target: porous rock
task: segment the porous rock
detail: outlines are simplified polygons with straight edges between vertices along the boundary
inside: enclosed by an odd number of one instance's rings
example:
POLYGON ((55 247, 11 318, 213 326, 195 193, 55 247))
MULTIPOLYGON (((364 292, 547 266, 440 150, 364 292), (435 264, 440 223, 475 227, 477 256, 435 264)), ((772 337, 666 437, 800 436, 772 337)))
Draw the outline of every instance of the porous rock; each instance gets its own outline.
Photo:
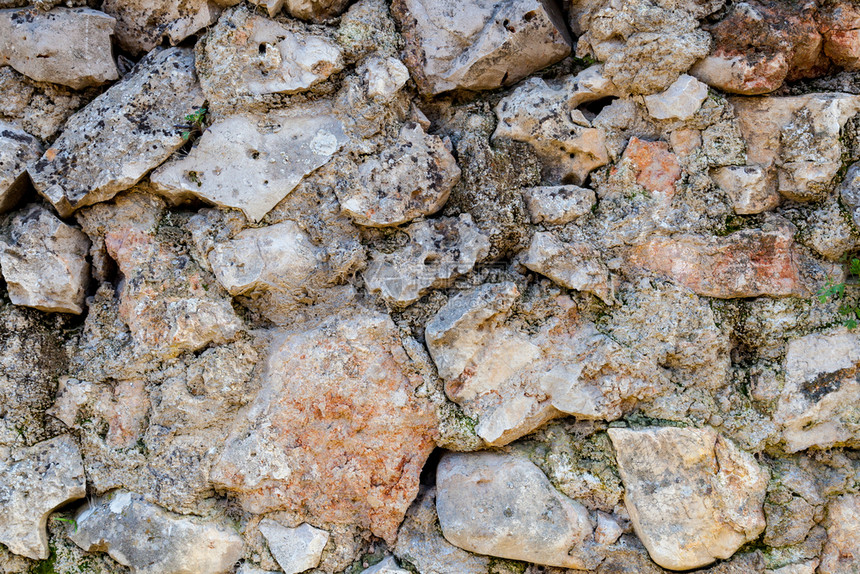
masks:
POLYGON ((729 441, 709 429, 662 427, 638 429, 613 428, 608 431, 617 455, 618 467, 625 489, 625 504, 635 531, 653 560, 662 567, 674 570, 684 570, 708 565, 718 559, 727 559, 743 544, 758 537, 766 526, 762 508, 768 477, 751 455, 740 450, 729 441))
POLYGON ((857 529, 860 528, 860 495, 854 494, 845 494, 833 500, 828 506, 826 522, 827 528, 827 541, 824 547, 818 572, 822 574, 856 574, 860 568, 860 545, 856 536, 857 529))
POLYGON ((481 0, 395 0, 391 11, 400 23, 406 44, 405 61, 422 92, 435 95, 453 89, 486 90, 516 83, 533 72, 556 62, 570 53, 570 43, 561 14, 553 3, 539 0, 507 0, 500 2, 481 0))
POLYGON ((49 555, 48 537, 45 530, 48 517, 58 506, 83 498, 86 494, 86 480, 80 450, 72 435, 63 435, 30 447, 14 447, 0 446, 0 521, 4 525, 0 532, 0 541, 14 553, 34 559, 47 559, 49 555))
POLYGON ((27 167, 39 159, 43 151, 38 139, 6 122, 0 121, 0 213, 4 213, 14 208, 23 196, 30 184, 26 171, 27 167))
POLYGON ((62 134, 29 171, 37 190, 48 199, 62 216, 67 216, 80 207, 111 199, 119 192, 132 186, 166 159, 185 142, 177 126, 185 122, 184 117, 203 104, 203 95, 196 80, 193 52, 185 47, 151 51, 128 75, 69 119, 62 134))
POLYGON ((595 194, 593 190, 572 185, 564 186, 544 186, 527 188, 523 190, 523 195, 532 223, 543 223, 557 225, 568 223, 590 212, 596 200, 595 194))
POLYGON ((633 136, 624 150, 621 158, 631 164, 636 176, 636 183, 665 201, 670 200, 674 196, 675 184, 681 177, 681 168, 677 156, 669 150, 668 143, 660 141, 647 141, 633 136))
POLYGON ((281 334, 274 344, 266 366, 260 394, 239 417, 247 422, 233 432, 211 474, 214 484, 235 496, 245 509, 257 513, 284 508, 299 512, 310 520, 358 524, 392 543, 406 510, 417 493, 420 470, 434 445, 436 424, 433 406, 413 393, 422 382, 409 368, 408 359, 390 317, 358 310, 348 319, 332 317, 318 326, 281 334))
POLYGON ((86 259, 91 242, 82 231, 63 222, 44 207, 33 204, 11 215, 5 227, 0 234, 0 269, 7 284, 10 298, 14 304, 32 307, 43 311, 79 314, 84 311, 84 301, 89 280, 89 264, 86 259))
POLYGON ((319 563, 323 551, 329 539, 329 532, 312 527, 308 524, 303 524, 295 528, 288 528, 271 519, 264 519, 259 526, 261 532, 266 539, 269 548, 278 563, 286 574, 297 574, 316 567, 319 563))
POLYGON ((112 56, 111 39, 116 23, 115 19, 100 11, 83 7, 79 8, 55 8, 47 12, 32 8, 0 10, 0 66, 9 65, 23 74, 37 81, 57 83, 76 89, 100 85, 118 78, 119 74, 112 56))
POLYGON ((523 265, 535 272, 543 274, 564 287, 594 294, 609 306, 615 303, 613 283, 608 269, 601 259, 599 252, 591 245, 585 242, 574 242, 564 243, 548 232, 538 232, 533 237, 527 253, 523 260, 523 265))
POLYGON ((493 452, 475 453, 447 453, 440 461, 437 470, 437 494, 436 505, 441 527, 446 539, 461 548, 481 554, 567 568, 588 568, 574 549, 593 534, 587 508, 558 492, 539 468, 529 461, 513 455, 493 452))
POLYGON ((346 7, 349 3, 349 0, 284 0, 284 6, 291 16, 306 20, 310 20, 315 22, 327 20, 340 14, 346 7))
POLYGON ((106 552, 119 563, 130 568, 132 574, 226 574, 232 571, 235 563, 241 557, 243 548, 242 538, 223 520, 193 518, 175 514, 145 500, 142 495, 124 490, 117 490, 87 503, 75 516, 77 528, 69 537, 84 550, 106 552))

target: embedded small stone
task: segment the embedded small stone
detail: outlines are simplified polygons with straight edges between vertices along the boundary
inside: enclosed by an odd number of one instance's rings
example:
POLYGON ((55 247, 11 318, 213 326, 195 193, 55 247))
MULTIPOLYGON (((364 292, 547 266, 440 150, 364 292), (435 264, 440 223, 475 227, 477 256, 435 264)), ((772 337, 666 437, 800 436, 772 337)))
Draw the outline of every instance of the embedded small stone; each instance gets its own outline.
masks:
POLYGON ((43 148, 36 138, 6 122, 0 121, 0 215, 15 208, 29 186, 29 180, 25 170, 43 154, 43 148))
POLYGON ((781 196, 776 190, 775 182, 769 177, 767 171, 760 166, 752 165, 745 166, 725 166, 712 171, 711 177, 714 181, 728 196, 735 214, 755 214, 772 210, 780 204, 781 196))
POLYGON ((376 564, 362 571, 361 574, 409 574, 409 571, 400 568, 397 564, 396 560, 391 555, 376 564))
POLYGON ((860 228, 860 161, 849 167, 841 184, 839 190, 843 205, 850 211, 854 225, 860 228))
POLYGON ((590 212, 596 201, 596 197, 593 190, 572 185, 563 186, 546 186, 527 188, 522 191, 532 223, 546 223, 556 225, 568 223, 590 212))
POLYGON ((406 66, 399 60, 393 57, 382 57, 372 54, 366 62, 365 80, 367 84, 367 95, 371 98, 383 102, 389 101, 406 83, 409 79, 409 72, 406 66))
POLYGON ((285 9, 293 17, 316 22, 321 22, 337 16, 342 13, 349 3, 349 0, 284 0, 285 9))
POLYGON ((697 112, 709 94, 707 85, 686 74, 682 74, 665 92, 644 97, 645 103, 651 116, 657 120, 674 119, 686 120, 690 118, 697 112))
POLYGON ((303 524, 295 528, 288 528, 271 519, 264 519, 259 526, 261 532, 266 539, 269 549, 276 560, 286 574, 297 574, 316 567, 320 561, 322 553, 329 539, 329 532, 312 527, 308 524, 303 524))
POLYGON ((102 12, 88 8, 65 8, 59 7, 46 12, 32 8, 0 10, 0 66, 9 65, 21 73, 37 81, 61 84, 76 89, 100 85, 118 78, 118 72, 112 56, 111 39, 116 23, 114 18, 102 12))
POLYGON ((608 305, 615 304, 613 283, 608 270, 596 249, 586 242, 564 243, 548 232, 537 232, 533 237, 523 262, 526 267, 551 279, 564 287, 592 293, 608 305))
POLYGON ((633 136, 629 142, 623 153, 622 158, 631 162, 636 172, 636 179, 637 183, 652 193, 659 194, 662 198, 671 199, 675 191, 674 186, 681 176, 681 169, 677 157, 672 153, 668 151, 668 143, 659 141, 645 141, 633 136))

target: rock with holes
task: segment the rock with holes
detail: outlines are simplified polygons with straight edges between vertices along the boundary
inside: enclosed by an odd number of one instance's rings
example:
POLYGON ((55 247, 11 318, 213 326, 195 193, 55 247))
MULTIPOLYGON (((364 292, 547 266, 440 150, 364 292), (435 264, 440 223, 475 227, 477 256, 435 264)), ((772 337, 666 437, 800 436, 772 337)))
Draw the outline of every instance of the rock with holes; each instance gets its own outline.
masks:
POLYGON ((819 574, 856 574, 860 569, 860 541, 857 537, 857 532, 860 527, 860 494, 844 494, 831 501, 827 508, 827 515, 825 523, 827 528, 827 541, 823 549, 820 565, 818 570, 819 574))
POLYGON ((534 235, 522 263, 531 270, 546 276, 564 287, 594 294, 608 305, 615 304, 613 282, 608 269, 602 260, 598 251, 587 242, 562 242, 549 232, 539 232, 534 235))
POLYGON ((197 64, 202 88, 211 104, 228 104, 241 97, 253 97, 277 93, 290 94, 307 90, 342 69, 344 64, 340 48, 329 38, 293 27, 289 28, 275 21, 256 14, 244 6, 225 12, 199 49, 197 64))
POLYGON ((69 118, 61 135, 29 171, 36 189, 50 201, 62 216, 67 216, 80 207, 111 199, 119 192, 131 187, 183 145, 185 140, 177 126, 185 122, 185 116, 204 104, 195 73, 193 51, 186 47, 152 51, 136 65, 133 71, 85 107, 69 118))
POLYGON ((715 169, 710 174, 712 179, 727 195, 734 212, 738 214, 755 214, 772 210, 780 204, 781 197, 776 190, 775 182, 765 169, 757 165, 747 165, 743 166, 726 166, 715 169))
POLYGON ((596 201, 596 197, 593 190, 572 185, 565 185, 561 186, 542 186, 523 189, 523 195, 532 223, 542 223, 557 225, 568 223, 590 212, 596 201))
POLYGON ((530 78, 499 102, 495 109, 498 123, 492 139, 508 138, 530 144, 542 161, 544 180, 551 183, 570 183, 581 185, 592 170, 608 163, 609 159, 604 131, 593 126, 587 117, 577 108, 582 104, 617 95, 617 88, 603 76, 602 66, 595 66, 560 81, 551 83, 539 78, 530 78))
POLYGON ((685 570, 705 566, 719 559, 727 559, 746 542, 756 539, 766 526, 762 508, 769 475, 758 465, 753 457, 710 429, 666 427, 653 427, 640 429, 611 428, 608 432, 616 452, 619 472, 625 488, 625 502, 634 530, 647 549, 651 558, 662 567, 674 570, 685 570))
POLYGON ((84 550, 106 552, 119 563, 130 568, 132 574, 226 574, 232 571, 243 550, 243 541, 226 520, 204 519, 176 514, 146 501, 142 495, 124 490, 117 490, 88 503, 75 517, 77 527, 69 538, 84 550))
POLYGON ((393 544, 399 524, 418 490, 420 472, 435 443, 436 421, 434 405, 414 392, 422 383, 421 378, 411 366, 395 326, 389 316, 356 308, 347 316, 333 316, 315 325, 278 332, 261 377, 261 389, 255 400, 238 416, 241 422, 228 439, 210 474, 215 486, 230 493, 248 512, 261 513, 281 509, 292 510, 300 519, 313 523, 356 524, 393 544))
POLYGON ((0 66, 9 65, 21 73, 37 81, 61 84, 76 89, 100 85, 118 78, 118 72, 112 56, 111 39, 116 23, 114 18, 100 11, 83 7, 79 8, 55 8, 47 12, 32 8, 0 10, 0 66))
POLYGON ((708 95, 708 89, 707 85, 686 74, 682 74, 676 81, 671 84, 667 90, 657 94, 645 96, 644 100, 649 113, 653 118, 661 120, 670 119, 688 120, 699 110, 708 95))
POLYGON ((253 221, 259 221, 295 188, 304 177, 329 161, 346 140, 342 124, 324 109, 302 108, 260 118, 233 116, 211 126, 201 137, 197 145, 187 156, 164 165, 152 174, 151 180, 156 188, 172 195, 189 194, 219 206, 240 209, 253 221))
POLYGON ((14 304, 32 307, 43 311, 79 314, 83 313, 90 266, 86 259, 91 242, 80 229, 67 225, 46 208, 33 204, 11 215, 5 228, 0 233, 0 269, 6 282, 10 299, 14 304))
POLYGON ((37 560, 43 560, 49 557, 48 539, 45 528, 49 515, 59 506, 83 498, 86 494, 86 479, 80 450, 72 435, 63 435, 30 447, 0 446, 0 522, 3 526, 0 530, 0 540, 11 552, 37 560))
POLYGON ((268 547, 285 574, 297 574, 316 567, 319 563, 323 551, 329 539, 329 532, 312 527, 308 524, 303 524, 295 528, 288 528, 271 519, 264 519, 259 524, 260 531, 266 539, 268 547))
POLYGON ((783 438, 789 452, 797 452, 811 447, 854 446, 860 445, 860 424, 856 416, 856 406, 860 396, 860 336, 841 327, 827 332, 809 334, 788 343, 785 359, 785 380, 780 393, 774 419, 781 422, 783 438))
POLYGON ((101 9, 117 19, 116 36, 120 47, 133 54, 138 55, 149 51, 159 45, 165 39, 175 46, 190 36, 215 23, 224 8, 238 3, 238 0, 105 0, 101 9))
POLYGON ((565 568, 592 569, 601 561, 597 556, 590 561, 582 555, 581 546, 592 537, 592 528, 587 509, 581 504, 558 492, 539 468, 527 460, 515 455, 493 452, 446 453, 440 461, 436 472, 437 494, 436 506, 442 531, 446 539, 461 548, 475 553, 565 568))
POLYGON ((489 248, 489 239, 478 230, 469 214, 464 214, 456 218, 442 218, 414 223, 404 229, 410 241, 404 246, 390 253, 373 252, 371 261, 364 273, 365 284, 371 293, 379 293, 384 300, 395 305, 406 306, 416 301, 430 289, 441 287, 453 279, 471 270, 475 264, 487 255, 489 248))
POLYGON ((513 84, 534 72, 560 60, 570 53, 570 43, 560 11, 553 3, 536 0, 507 0, 500 2, 485 0, 395 0, 391 11, 400 23, 406 44, 405 61, 421 91, 427 94, 437 94, 455 89, 486 90, 513 84))
POLYGON ((0 214, 9 211, 15 207, 22 198, 29 186, 29 179, 26 173, 27 167, 39 159, 43 152, 42 146, 36 138, 6 122, 0 121, 0 214))
POLYGON ((372 156, 360 162, 349 173, 350 177, 340 179, 335 189, 342 209, 361 225, 383 227, 402 224, 421 216, 431 215, 443 207, 452 189, 460 179, 460 170, 453 156, 440 137, 426 134, 419 124, 411 122, 401 128, 399 138, 377 156, 372 156))

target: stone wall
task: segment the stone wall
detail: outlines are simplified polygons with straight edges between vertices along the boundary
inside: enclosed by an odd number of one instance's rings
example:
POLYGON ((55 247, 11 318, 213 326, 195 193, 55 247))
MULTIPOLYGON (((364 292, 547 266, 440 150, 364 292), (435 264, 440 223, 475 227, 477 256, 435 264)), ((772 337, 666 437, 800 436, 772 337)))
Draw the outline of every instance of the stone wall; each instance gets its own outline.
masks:
POLYGON ((860 4, 855 0, 267 0, 1 0, 0 9, 0 573, 264 574, 269 572, 335 574, 649 574, 693 570, 715 574, 860 574, 860 85, 860 4))

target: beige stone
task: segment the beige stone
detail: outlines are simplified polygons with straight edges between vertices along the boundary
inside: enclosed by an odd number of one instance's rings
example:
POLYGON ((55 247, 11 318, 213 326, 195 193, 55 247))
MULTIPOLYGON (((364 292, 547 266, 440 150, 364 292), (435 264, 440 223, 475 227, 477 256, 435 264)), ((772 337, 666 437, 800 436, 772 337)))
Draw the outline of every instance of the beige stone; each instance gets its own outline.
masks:
POLYGON ((860 525, 860 495, 854 494, 844 494, 833 500, 828 506, 826 519, 827 533, 827 541, 822 552, 820 565, 818 570, 819 574, 857 574, 860 570, 860 545, 856 535, 860 525))
POLYGON ((555 225, 565 224, 589 213, 597 200, 593 190, 572 185, 565 186, 544 186, 527 188, 523 190, 523 195, 532 223, 545 223, 555 225))
POLYGON ((533 237, 522 264, 531 270, 546 276, 564 287, 591 293, 608 305, 615 304, 613 281, 597 250, 591 245, 585 242, 562 242, 549 232, 537 232, 533 237))
POLYGON ((671 84, 667 90, 657 94, 645 96, 644 100, 649 113, 653 118, 661 120, 670 119, 688 120, 697 112, 708 95, 708 89, 707 85, 686 74, 682 74, 676 81, 671 84))
POLYGON ((35 137, 6 122, 0 121, 0 214, 14 209, 20 201, 29 187, 29 179, 26 173, 26 168, 40 158, 43 152, 43 148, 35 137))
POLYGON ((285 574, 297 574, 316 567, 320 561, 322 553, 330 537, 328 532, 313 527, 308 524, 303 524, 295 528, 288 528, 271 519, 265 519, 260 522, 259 529, 266 539, 268 547, 285 574))
POLYGON ((349 3, 349 0, 284 0, 284 5, 286 10, 291 16, 302 19, 309 20, 316 22, 327 20, 341 14, 349 3))
POLYGON ((399 568, 393 556, 388 556, 373 566, 362 570, 361 574, 408 574, 409 571, 399 568))
POLYGON ((780 204, 780 196, 776 189, 775 183, 766 170, 760 166, 754 165, 744 166, 727 166, 715 169, 711 173, 711 178, 728 196, 735 214, 754 214, 772 210, 780 204))

